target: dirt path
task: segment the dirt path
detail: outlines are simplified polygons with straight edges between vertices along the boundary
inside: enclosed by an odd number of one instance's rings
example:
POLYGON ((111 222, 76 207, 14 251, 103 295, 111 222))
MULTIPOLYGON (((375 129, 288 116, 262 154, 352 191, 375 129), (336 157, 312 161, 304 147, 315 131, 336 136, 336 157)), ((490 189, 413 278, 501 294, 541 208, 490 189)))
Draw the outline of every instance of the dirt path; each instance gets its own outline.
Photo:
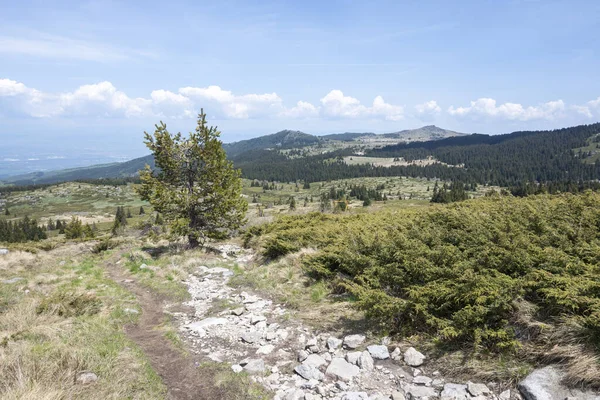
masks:
POLYGON ((206 399, 211 399, 210 377, 203 377, 196 367, 197 360, 193 356, 184 354, 181 350, 176 349, 166 337, 160 327, 165 322, 166 316, 163 311, 165 300, 139 285, 133 278, 126 276, 116 263, 121 257, 122 253, 118 253, 105 264, 106 271, 111 278, 135 295, 142 309, 141 315, 137 324, 127 325, 126 330, 128 337, 136 343, 145 353, 154 369, 158 374, 167 388, 167 398, 179 400, 206 399))

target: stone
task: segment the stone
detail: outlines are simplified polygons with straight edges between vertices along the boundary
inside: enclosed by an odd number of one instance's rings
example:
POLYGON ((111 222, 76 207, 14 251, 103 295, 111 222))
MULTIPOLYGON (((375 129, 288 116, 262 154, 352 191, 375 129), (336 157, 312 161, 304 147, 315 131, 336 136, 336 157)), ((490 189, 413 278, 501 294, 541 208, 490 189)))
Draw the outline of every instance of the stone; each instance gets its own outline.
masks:
POLYGON ((260 347, 259 347, 256 352, 257 355, 265 355, 269 354, 274 350, 274 346, 272 345, 265 345, 260 347))
POLYGON ((332 359, 332 355, 329 353, 324 353, 321 355, 326 362, 330 362, 332 359))
POLYGON ((76 379, 76 383, 79 384, 83 385, 87 385, 95 383, 98 379, 98 377, 95 373, 88 371, 82 371, 77 374, 76 379))
POLYGON ((322 372, 316 367, 311 365, 304 364, 300 364, 294 368, 294 371, 303 378, 307 380, 314 379, 319 381, 323 380, 324 376, 322 372))
POLYGON ((244 365, 244 370, 251 374, 258 373, 264 373, 265 369, 265 365, 263 360, 261 359, 249 359, 251 360, 247 360, 247 362, 245 366, 244 365))
POLYGON ((337 381, 339 382, 336 382, 335 386, 339 389, 343 391, 347 391, 349 388, 349 387, 346 383, 342 381, 337 381))
POLYGON ((569 389, 563 386, 561 382, 564 377, 564 373, 557 367, 552 365, 543 368, 534 370, 523 380, 518 385, 518 389, 526 400, 563 400, 569 397, 572 397, 578 400, 599 400, 600 396, 596 393, 589 391, 584 392, 576 389, 569 389))
POLYGON ((406 400, 405 394, 403 392, 397 391, 393 391, 391 395, 391 400, 406 400))
POLYGON ((343 341, 343 345, 347 348, 352 349, 354 349, 360 346, 365 340, 366 339, 364 335, 356 334, 354 335, 350 335, 345 337, 343 341))
POLYGON ((299 389, 293 389, 285 395, 285 400, 304 400, 305 398, 305 394, 303 390, 299 389))
POLYGON ((343 395, 342 400, 369 400, 369 395, 365 392, 347 392, 347 393, 343 395))
POLYGON ((351 352, 347 353, 345 358, 347 362, 356 365, 358 364, 358 359, 360 358, 361 352, 357 351, 358 352, 351 352))
POLYGON ((415 367, 421 366, 425 360, 425 356, 412 347, 410 347, 404 354, 404 362, 410 366, 415 367))
POLYGON ((431 397, 438 396, 436 390, 430 387, 408 384, 405 388, 405 393, 409 399, 416 399, 424 397, 431 397))
POLYGON ((444 384, 444 386, 440 396, 442 400, 466 400, 472 398, 467 392, 467 385, 450 383, 444 384))
POLYGON ((9 253, 9 250, 4 248, 3 248, 1 249, 0 250, 0 255, 5 255, 9 253))
POLYGON ((8 280, 3 280, 2 283, 7 284, 13 284, 24 280, 24 278, 18 277, 13 277, 15 278, 6 279, 8 280))
POLYGON ((277 337, 275 332, 270 331, 265 334, 265 339, 268 341, 272 341, 276 339, 277 337))
POLYGON ((334 351, 338 349, 342 344, 342 340, 339 339, 335 337, 332 336, 328 338, 326 343, 328 350, 333 352, 334 351))
POLYGON ((125 314, 139 314, 139 311, 136 309, 127 308, 123 309, 123 311, 125 314))
POLYGON ((371 345, 367 347, 368 351, 374 359, 377 359, 382 360, 390 358, 390 355, 388 350, 386 346, 382 345, 371 345))
POLYGON ((300 350, 298 353, 298 357, 297 358, 299 362, 302 362, 307 359, 310 354, 308 351, 304 350, 300 350))
POLYGON ((314 354, 310 354, 303 362, 302 360, 302 364, 313 366, 313 367, 318 368, 321 366, 326 364, 325 358, 324 360, 320 355, 314 354))
POLYGON ((266 317, 262 315, 252 315, 250 321, 251 324, 254 325, 260 322, 265 321, 266 321, 266 317))
POLYGON ((243 367, 241 365, 235 364, 236 365, 232 365, 231 367, 234 372, 237 373, 241 372, 243 369, 243 367))
POLYGON ((418 375, 420 376, 414 377, 412 382, 415 384, 419 385, 430 386, 432 382, 432 379, 428 377, 423 375, 418 375))
POLYGON ((240 316, 244 313, 245 309, 244 307, 239 307, 232 310, 231 309, 231 314, 236 316, 240 316))
POLYGON ((501 393, 500 394, 498 397, 499 400, 510 400, 511 396, 511 392, 510 390, 506 390, 501 393))
POLYGON ((360 373, 360 369, 356 366, 349 363, 341 357, 335 357, 331 362, 327 368, 326 373, 327 375, 334 376, 344 381, 348 381, 360 373))
POLYGON ((491 392, 490 390, 485 384, 468 382, 467 385, 467 389, 469 393, 473 396, 487 395, 492 393, 491 392))
POLYGON ((260 341, 262 337, 262 333, 255 331, 251 331, 243 334, 242 334, 241 338, 244 342, 252 344, 260 341))
POLYGON ((374 361, 372 356, 369 351, 363 351, 360 355, 358 359, 357 365, 363 370, 368 371, 372 371, 374 368, 374 361))
POLYGON ((399 360, 401 357, 401 351, 397 346, 393 351, 390 356, 393 360, 399 360))
POLYGON ((223 325, 227 323, 227 319, 214 317, 210 317, 205 319, 191 323, 185 326, 190 330, 197 331, 204 330, 209 327, 219 325, 223 325))

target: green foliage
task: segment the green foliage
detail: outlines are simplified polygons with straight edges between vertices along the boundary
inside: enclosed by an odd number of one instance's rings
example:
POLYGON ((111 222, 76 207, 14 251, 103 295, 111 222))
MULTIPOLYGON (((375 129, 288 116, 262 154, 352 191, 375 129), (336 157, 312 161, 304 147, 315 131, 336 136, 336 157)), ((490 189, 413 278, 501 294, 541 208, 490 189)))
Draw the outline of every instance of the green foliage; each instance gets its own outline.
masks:
POLYGON ((226 159, 226 155, 219 137, 220 133, 216 127, 207 127, 205 113, 200 113, 196 130, 185 139, 180 133, 173 135, 168 132, 165 123, 158 124, 153 135, 145 133, 147 147, 152 151, 157 169, 153 171, 148 165, 140 174, 141 184, 138 191, 142 198, 150 202, 156 211, 163 215, 169 222, 173 234, 187 237, 192 248, 201 244, 208 238, 222 237, 228 231, 237 229, 243 224, 247 205, 246 201, 241 197, 242 184, 239 171, 234 169, 232 163, 226 159))
POLYGON ((73 216, 71 220, 64 228, 65 239, 76 239, 84 237, 84 229, 81 220, 78 218, 73 216))
POLYGON ((593 342, 600 334, 600 194, 588 192, 580 195, 538 196, 527 198, 493 197, 422 209, 343 216, 319 214, 282 217, 273 223, 248 230, 246 243, 258 239, 268 257, 277 257, 309 247, 319 249, 316 253, 303 257, 303 263, 308 273, 317 278, 337 282, 358 298, 356 304, 385 330, 406 334, 424 333, 444 343, 469 343, 475 347, 499 351, 518 347, 515 319, 518 312, 515 301, 519 299, 533 303, 538 311, 534 317, 543 322, 569 321, 582 328, 581 334, 593 342))
POLYGON ((27 215, 24 218, 18 221, 8 221, 0 220, 0 242, 7 242, 12 243, 43 240, 47 238, 46 232, 40 227, 35 219, 30 219, 27 215))

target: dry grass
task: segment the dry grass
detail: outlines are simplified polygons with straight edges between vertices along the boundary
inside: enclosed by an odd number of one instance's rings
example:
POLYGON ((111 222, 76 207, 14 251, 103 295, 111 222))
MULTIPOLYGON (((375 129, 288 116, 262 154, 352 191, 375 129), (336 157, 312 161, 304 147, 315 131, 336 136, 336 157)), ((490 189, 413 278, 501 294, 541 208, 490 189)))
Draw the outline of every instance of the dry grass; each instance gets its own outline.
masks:
POLYGON ((145 359, 144 355, 126 338, 121 327, 132 318, 121 311, 126 304, 131 308, 131 297, 112 282, 104 278, 102 271, 93 260, 87 258, 88 245, 72 244, 58 247, 54 251, 34 254, 16 251, 0 257, 0 398, 5 399, 64 399, 68 398, 89 399, 105 398, 159 399, 164 397, 164 387, 145 359), (76 384, 75 377, 81 371, 93 371, 98 377, 98 381, 90 385, 76 384), (1 282, 17 276, 23 280, 10 284, 1 282))

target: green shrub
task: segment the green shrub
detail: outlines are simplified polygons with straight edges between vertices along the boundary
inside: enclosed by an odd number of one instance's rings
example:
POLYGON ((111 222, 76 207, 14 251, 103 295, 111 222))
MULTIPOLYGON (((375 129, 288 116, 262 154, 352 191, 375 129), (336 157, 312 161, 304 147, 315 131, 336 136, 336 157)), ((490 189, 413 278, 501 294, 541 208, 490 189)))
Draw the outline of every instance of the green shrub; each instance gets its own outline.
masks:
POLYGON ((246 241, 258 239, 266 256, 277 257, 307 247, 317 248, 317 252, 304 257, 303 264, 307 272, 318 279, 340 279, 345 288, 358 298, 356 304, 384 329, 396 333, 429 335, 443 343, 468 343, 476 347, 494 350, 514 349, 519 345, 513 321, 517 312, 514 300, 523 299, 534 304, 539 311, 534 317, 541 321, 573 320, 585 330, 585 335, 591 340, 600 335, 600 194, 586 193, 581 195, 536 196, 527 198, 493 197, 449 205, 436 205, 422 209, 343 216, 315 214, 285 217, 246 234, 246 241))

